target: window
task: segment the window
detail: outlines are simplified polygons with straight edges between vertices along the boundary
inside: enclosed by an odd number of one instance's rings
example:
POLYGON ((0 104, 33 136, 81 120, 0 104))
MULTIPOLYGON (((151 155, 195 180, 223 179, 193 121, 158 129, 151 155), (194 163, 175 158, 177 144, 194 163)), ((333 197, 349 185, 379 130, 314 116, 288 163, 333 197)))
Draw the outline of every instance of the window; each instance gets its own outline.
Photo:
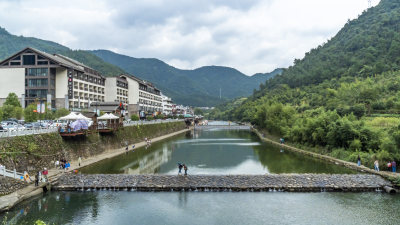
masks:
POLYGON ((21 63, 19 62, 10 62, 11 67, 12 66, 17 65, 21 65, 21 63))
POLYGON ((28 82, 28 87, 46 87, 48 84, 48 79, 29 79, 28 82))
POLYGON ((40 55, 37 56, 38 60, 46 59, 46 58, 40 55))
POLYGON ((8 61, 7 63, 5 63, 1 66, 8 66, 8 61))
POLYGON ((35 55, 23 55, 23 65, 35 65, 36 60, 35 59, 35 55))
POLYGON ((28 68, 27 71, 27 76, 48 76, 48 68, 28 68))
POLYGON ((46 98, 47 96, 47 89, 44 89, 40 90, 26 90, 28 91, 28 95, 27 95, 28 97, 37 98, 46 98))
POLYGON ((12 59, 13 60, 21 60, 21 56, 18 56, 12 59))
POLYGON ((38 61, 37 64, 40 65, 48 65, 49 64, 48 61, 38 61))

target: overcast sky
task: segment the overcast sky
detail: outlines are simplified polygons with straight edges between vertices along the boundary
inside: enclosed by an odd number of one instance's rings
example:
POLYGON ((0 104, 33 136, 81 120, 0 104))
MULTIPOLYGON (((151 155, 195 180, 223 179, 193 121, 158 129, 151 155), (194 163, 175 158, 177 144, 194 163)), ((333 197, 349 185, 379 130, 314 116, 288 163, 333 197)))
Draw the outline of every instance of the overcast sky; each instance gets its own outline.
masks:
MULTIPOLYGON (((127 0, 0 0, 0 25, 13 34, 28 36, 54 41, 74 49, 106 49, 138 58, 158 58, 178 68, 191 69, 207 65, 216 65, 233 67, 248 75, 260 72, 268 72, 278 67, 289 67, 295 58, 302 58, 306 52, 331 38, 341 29, 348 19, 354 19, 368 7, 368 0, 216 0, 212 1, 198 0, 143 0, 139 1, 127 0)), ((378 4, 380 0, 372 0, 372 5, 378 4)))

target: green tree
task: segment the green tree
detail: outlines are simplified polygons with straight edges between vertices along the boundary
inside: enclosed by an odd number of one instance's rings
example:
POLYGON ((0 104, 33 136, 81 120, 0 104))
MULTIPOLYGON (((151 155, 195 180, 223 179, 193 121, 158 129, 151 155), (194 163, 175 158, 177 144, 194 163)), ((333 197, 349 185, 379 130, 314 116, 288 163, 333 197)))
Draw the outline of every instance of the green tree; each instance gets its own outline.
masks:
POLYGON ((61 109, 57 109, 54 115, 56 119, 57 119, 64 116, 68 115, 70 112, 68 109, 62 108, 61 109))
POLYGON ((30 104, 29 106, 25 108, 24 113, 24 117, 26 122, 33 122, 38 120, 38 112, 36 112, 37 106, 34 104, 30 104))
POLYGON ((23 109, 20 107, 15 107, 14 110, 14 114, 15 118, 19 120, 22 119, 23 113, 23 109))
POLYGON ((194 114, 197 115, 203 115, 204 114, 203 110, 199 108, 195 108, 194 110, 194 114))
POLYGON ((3 108, 3 119, 6 120, 11 118, 15 118, 15 115, 14 106, 10 105, 3 105, 2 110, 3 108))
POLYGON ((6 100, 3 105, 8 105, 16 107, 21 107, 21 105, 17 95, 14 93, 9 93, 6 99, 6 100))

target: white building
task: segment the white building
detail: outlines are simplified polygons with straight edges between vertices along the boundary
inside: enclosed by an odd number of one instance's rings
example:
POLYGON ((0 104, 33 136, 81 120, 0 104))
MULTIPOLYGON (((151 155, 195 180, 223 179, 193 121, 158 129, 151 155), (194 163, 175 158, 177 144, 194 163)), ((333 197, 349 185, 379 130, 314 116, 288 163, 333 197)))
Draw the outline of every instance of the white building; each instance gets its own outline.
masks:
POLYGON ((162 113, 165 115, 171 115, 172 113, 172 109, 173 103, 171 98, 166 96, 162 94, 161 93, 162 99, 162 113))
POLYGON ((162 112, 162 99, 160 90, 155 87, 152 83, 142 80, 134 76, 130 75, 121 75, 120 77, 126 80, 128 84, 128 101, 129 115, 135 114, 139 114, 141 118, 150 115, 158 114, 162 112))
POLYGON ((19 52, 0 62, 0 79, 2 80, 0 90, 0 106, 4 103, 5 99, 9 93, 14 92, 21 98, 22 106, 26 106, 34 102, 41 101, 45 101, 53 108, 66 108, 75 109, 88 108, 91 102, 96 101, 105 102, 105 78, 96 71, 76 61, 64 56, 56 54, 49 54, 33 48, 25 48, 19 52))
POLYGON ((108 102, 116 102, 129 103, 128 97, 129 95, 129 90, 128 81, 123 77, 117 76, 119 77, 107 77, 105 84, 105 101, 108 102))

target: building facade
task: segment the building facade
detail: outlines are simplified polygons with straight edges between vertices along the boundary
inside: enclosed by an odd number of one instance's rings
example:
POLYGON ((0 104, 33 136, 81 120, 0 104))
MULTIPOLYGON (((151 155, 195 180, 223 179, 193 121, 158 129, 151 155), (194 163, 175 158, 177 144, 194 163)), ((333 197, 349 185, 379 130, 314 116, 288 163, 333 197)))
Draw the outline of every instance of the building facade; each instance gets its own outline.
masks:
POLYGON ((128 84, 128 105, 129 115, 137 114, 141 117, 145 117, 145 116, 157 114, 162 112, 162 102, 161 91, 154 86, 154 85, 149 82, 140 79, 134 76, 130 75, 120 75, 120 78, 125 79, 128 84))
POLYGON ((128 95, 129 97, 129 87, 127 79, 124 77, 119 76, 117 77, 109 77, 106 79, 106 83, 105 87, 106 91, 105 100, 107 102, 120 102, 124 103, 129 104, 128 95))
POLYGON ((0 106, 2 104, 9 93, 14 92, 20 97, 23 107, 35 102, 47 101, 52 108, 89 108, 90 102, 97 101, 105 101, 105 78, 96 71, 76 61, 64 56, 56 54, 49 54, 33 48, 26 48, 21 51, 6 59, 0 62, 0 79, 5 82, 0 89, 0 106))
POLYGON ((165 115, 172 115, 173 104, 172 99, 162 94, 162 101, 163 99, 162 106, 162 113, 165 115))

